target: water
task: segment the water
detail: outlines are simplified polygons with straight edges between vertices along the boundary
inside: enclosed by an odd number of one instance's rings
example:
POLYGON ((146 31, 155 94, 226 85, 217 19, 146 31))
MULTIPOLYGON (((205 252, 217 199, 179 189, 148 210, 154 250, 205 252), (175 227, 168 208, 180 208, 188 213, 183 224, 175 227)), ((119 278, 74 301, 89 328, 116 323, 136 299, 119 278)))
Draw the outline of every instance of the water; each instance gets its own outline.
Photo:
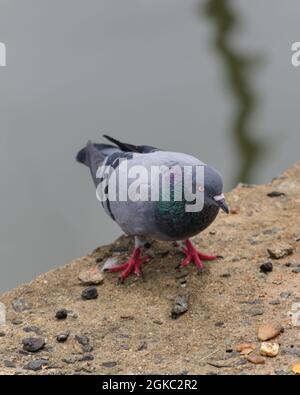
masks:
POLYGON ((145 143, 192 154, 220 169, 224 175, 227 190, 231 189, 239 179, 248 182, 267 182, 299 158, 298 106, 300 70, 291 65, 291 43, 300 41, 298 25, 300 6, 298 0, 289 0, 283 8, 279 0, 226 1, 168 0, 86 0, 38 0, 0 0, 0 40, 7 46, 7 68, 0 68, 0 104, 1 120, 0 148, 1 200, 0 255, 1 262, 0 291, 4 291, 45 271, 83 255, 97 246, 112 241, 121 231, 100 209, 87 169, 74 162, 75 153, 90 139, 100 141, 104 132, 132 143, 145 143))

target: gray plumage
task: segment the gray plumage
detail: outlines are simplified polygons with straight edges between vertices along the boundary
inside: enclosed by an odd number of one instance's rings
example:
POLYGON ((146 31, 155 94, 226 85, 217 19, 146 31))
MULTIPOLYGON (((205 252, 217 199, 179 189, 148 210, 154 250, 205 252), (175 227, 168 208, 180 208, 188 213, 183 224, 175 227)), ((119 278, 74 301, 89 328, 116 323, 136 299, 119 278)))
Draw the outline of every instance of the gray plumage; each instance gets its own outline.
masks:
MULTIPOLYGON (((213 222, 217 215, 220 207, 228 213, 228 209, 223 199, 218 197, 222 196, 223 182, 219 173, 193 156, 181 153, 165 151, 149 146, 139 146, 123 143, 106 136, 111 141, 116 145, 90 143, 77 154, 77 160, 89 167, 96 188, 102 180, 96 177, 98 169, 104 166, 110 166, 119 175, 121 159, 127 159, 128 169, 138 166, 142 166, 148 170, 153 166, 177 167, 181 169, 185 166, 204 166, 204 208, 198 212, 186 212, 184 209, 186 200, 179 202, 172 199, 168 201, 150 201, 151 189, 150 182, 143 186, 148 192, 149 201, 112 201, 108 200, 102 203, 106 212, 121 228, 128 235, 137 236, 144 239, 148 238, 162 240, 183 240, 195 235, 203 230, 213 222)), ((174 191, 177 187, 176 174, 170 189, 174 191)), ((135 179, 128 179, 128 187, 133 183, 135 179)), ((111 182, 110 175, 107 182, 111 182)), ((193 186, 198 188, 198 184, 193 186)))

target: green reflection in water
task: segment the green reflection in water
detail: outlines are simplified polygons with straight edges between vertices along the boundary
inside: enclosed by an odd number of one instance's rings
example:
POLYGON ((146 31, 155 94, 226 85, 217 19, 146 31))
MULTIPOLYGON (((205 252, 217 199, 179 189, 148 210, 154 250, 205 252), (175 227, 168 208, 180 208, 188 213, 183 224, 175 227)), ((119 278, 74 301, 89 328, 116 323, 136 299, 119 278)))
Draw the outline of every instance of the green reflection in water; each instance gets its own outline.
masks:
MULTIPOLYGON (((224 63, 227 83, 234 100, 235 110, 234 116, 230 130, 232 130, 235 143, 237 146, 240 158, 240 166, 238 171, 234 178, 234 182, 251 182, 253 170, 257 162, 260 157, 262 146, 251 134, 250 121, 252 117, 257 99, 252 91, 249 70, 249 66, 253 65, 253 61, 241 54, 237 48, 232 44, 232 40, 238 20, 238 16, 233 10, 231 1, 225 0, 208 0, 204 8, 205 15, 208 16, 214 25, 215 29, 214 46, 224 63)), ((201 14, 203 11, 202 2, 201 7, 201 14)))

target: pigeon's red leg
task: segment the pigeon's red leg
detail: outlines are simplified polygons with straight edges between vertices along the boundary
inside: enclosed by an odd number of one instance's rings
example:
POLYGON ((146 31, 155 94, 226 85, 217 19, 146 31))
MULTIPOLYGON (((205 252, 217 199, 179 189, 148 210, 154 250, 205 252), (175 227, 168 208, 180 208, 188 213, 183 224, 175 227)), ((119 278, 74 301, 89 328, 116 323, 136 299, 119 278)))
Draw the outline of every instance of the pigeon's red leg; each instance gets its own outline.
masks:
POLYGON ((194 262, 197 267, 200 271, 204 269, 204 265, 202 261, 203 260, 213 260, 217 259, 217 256, 213 256, 200 253, 193 245, 191 241, 188 239, 184 242, 186 247, 183 250, 186 256, 182 262, 180 263, 183 267, 187 266, 190 262, 194 262))
POLYGON ((112 272, 122 271, 118 281, 123 282, 133 271, 139 278, 142 274, 140 268, 142 263, 147 262, 150 258, 146 256, 142 257, 141 255, 142 249, 141 247, 135 247, 131 256, 127 262, 121 265, 110 268, 109 271, 112 272))

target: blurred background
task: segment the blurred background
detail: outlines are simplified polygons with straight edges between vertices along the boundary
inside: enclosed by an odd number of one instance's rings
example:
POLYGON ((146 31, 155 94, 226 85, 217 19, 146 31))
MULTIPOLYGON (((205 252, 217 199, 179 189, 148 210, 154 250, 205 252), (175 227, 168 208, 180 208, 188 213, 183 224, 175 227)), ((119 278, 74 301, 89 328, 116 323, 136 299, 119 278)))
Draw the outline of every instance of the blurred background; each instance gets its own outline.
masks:
POLYGON ((291 44, 300 40, 299 26, 300 0, 263 0, 55 0, 0 0, 0 40, 7 46, 7 67, 0 67, 0 176, 1 180, 0 231, 0 293, 33 278, 40 273, 63 264, 90 251, 99 245, 113 241, 120 233, 119 229, 105 214, 96 198, 95 191, 87 169, 75 162, 75 154, 90 139, 101 142, 102 132, 135 144, 148 144, 195 155, 220 170, 224 174, 226 190, 230 190, 239 181, 254 183, 267 182, 299 159, 299 129, 300 69, 291 65, 291 44))

